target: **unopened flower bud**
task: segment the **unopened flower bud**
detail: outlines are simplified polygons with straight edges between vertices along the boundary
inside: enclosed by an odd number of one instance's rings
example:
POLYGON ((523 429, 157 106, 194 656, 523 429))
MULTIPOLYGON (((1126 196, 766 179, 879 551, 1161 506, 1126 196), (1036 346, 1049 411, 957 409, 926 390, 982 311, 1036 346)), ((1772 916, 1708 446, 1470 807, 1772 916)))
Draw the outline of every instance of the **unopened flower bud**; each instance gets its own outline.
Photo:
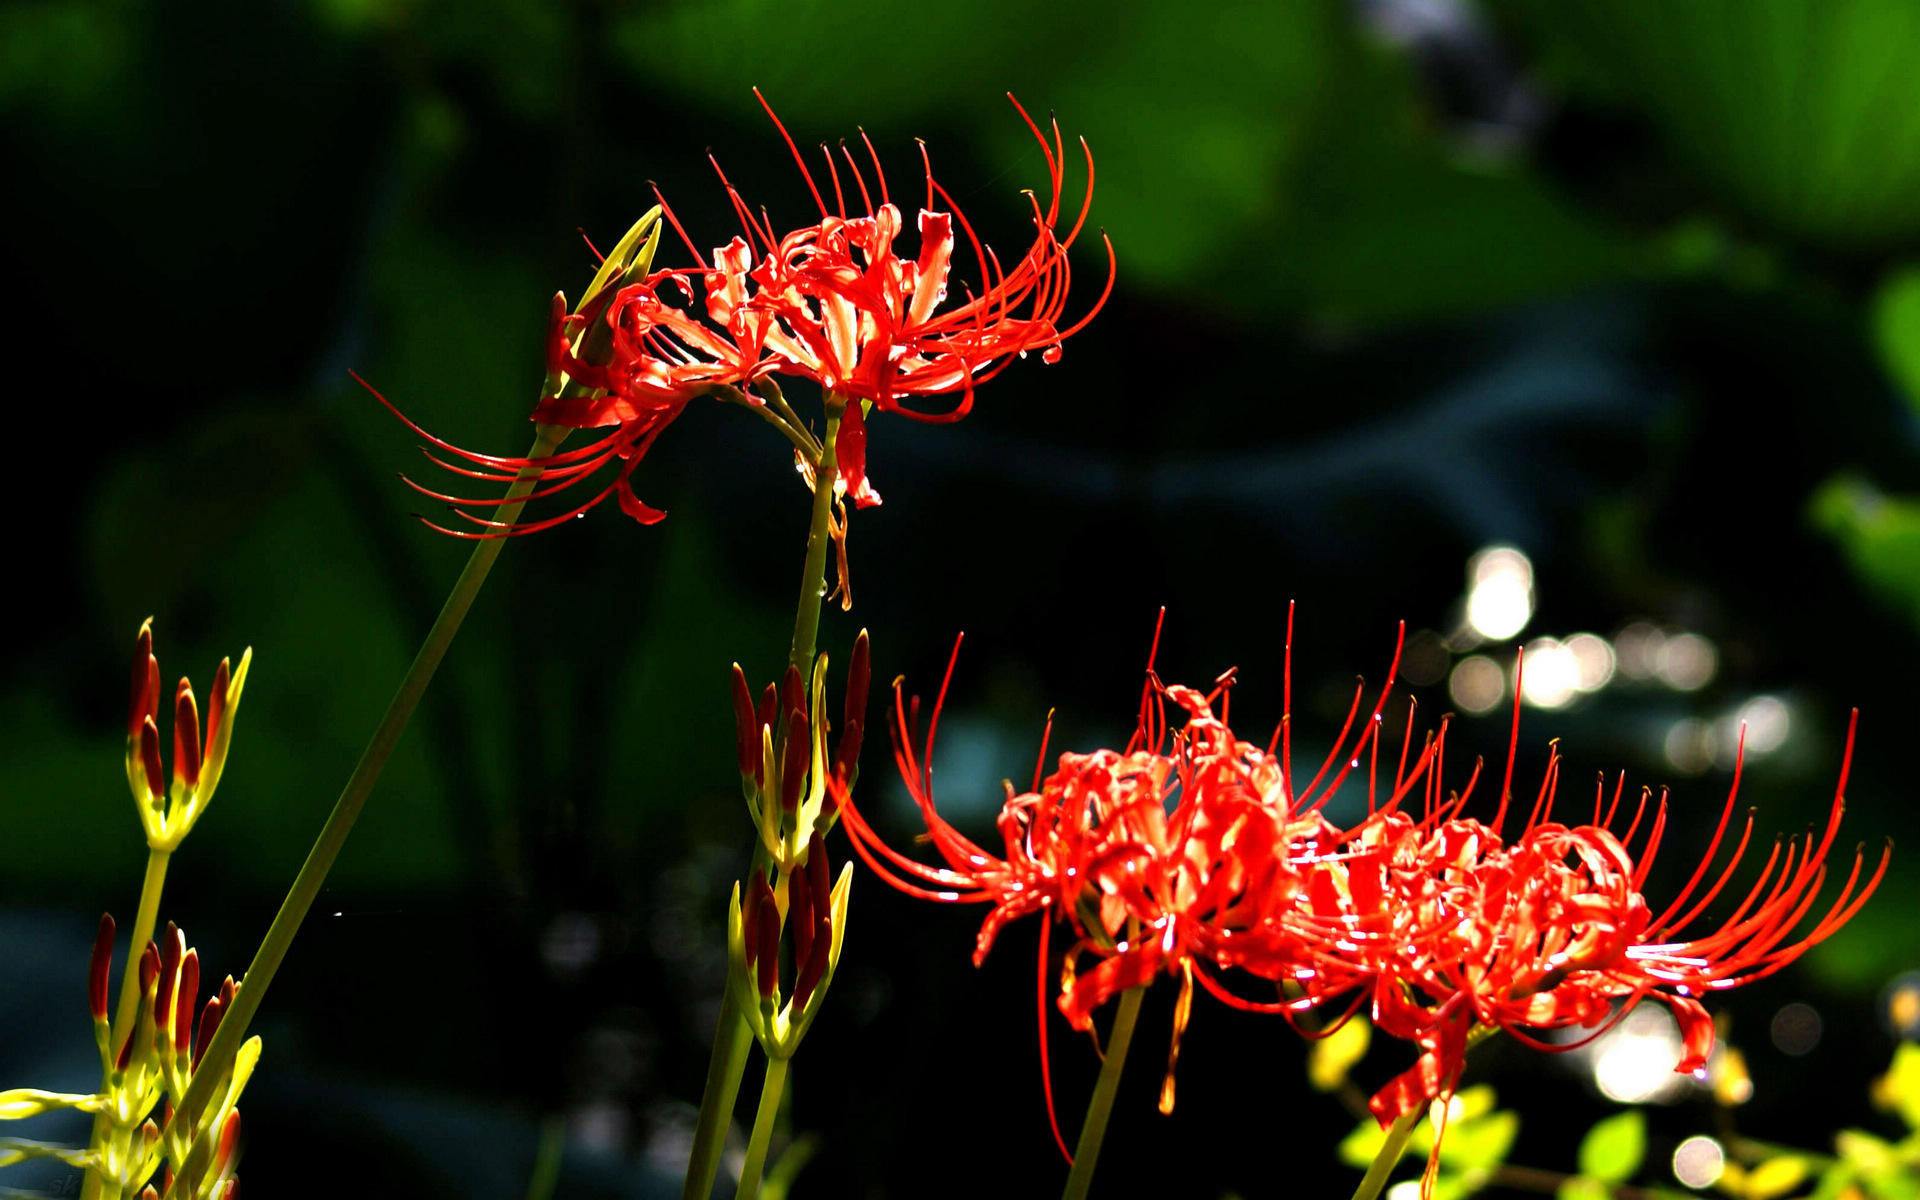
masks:
POLYGON ((229 1113, 221 1130, 218 1145, 211 1164, 212 1173, 217 1176, 230 1171, 235 1162, 241 1123, 240 1112, 236 1109, 229 1113))
POLYGON ((774 722, 777 710, 779 693, 775 684, 767 683, 758 701, 755 715, 757 727, 761 728, 770 727, 774 722))
POLYGON ((140 732, 139 745, 140 757, 150 798, 157 804, 165 794, 166 786, 160 746, 160 737, 157 724, 150 714, 145 718, 140 732))
POLYGON ((140 994, 136 1020, 127 1033, 116 1060, 116 1070, 126 1071, 132 1060, 139 1035, 144 1030, 150 1037, 152 1032, 150 1021, 154 996, 154 988, 161 969, 159 950, 150 941, 140 960, 138 975, 140 994))
POLYGON ((158 699, 158 665, 152 651, 153 643, 150 617, 141 626, 132 665, 131 692, 128 722, 128 738, 131 743, 139 740, 141 725, 145 719, 156 714, 158 699))
POLYGON ((851 656, 844 700, 844 714, 846 722, 849 726, 865 721, 870 680, 870 650, 868 633, 863 629, 855 640, 851 656))
POLYGON ((200 968, 197 950, 189 947, 181 961, 172 1033, 176 1055, 186 1055, 191 1048, 194 1009, 198 1001, 199 974, 200 968))
MULTIPOLYGON (((778 977, 778 944, 780 924, 780 915, 770 890, 759 906, 756 958, 758 992, 765 999, 771 999, 777 987, 778 977)), ((768 887, 762 878, 760 887, 768 887)))
POLYGON ((832 890, 831 870, 823 836, 817 831, 811 836, 805 868, 810 884, 810 889, 815 899, 817 912, 823 916, 830 913, 832 890))
POLYGON ((857 768, 857 763, 863 740, 863 725, 859 719, 849 718, 846 726, 841 732, 835 748, 833 775, 843 785, 850 783, 857 768))
POLYGON ((788 924, 792 931, 795 963, 801 965, 808 957, 811 950, 814 927, 813 912, 815 900, 810 884, 809 872, 800 868, 789 875, 788 924))
POLYGON ((219 994, 208 1000, 202 1011, 198 1029, 194 1042, 191 1068, 197 1071, 207 1047, 218 1029, 225 1011, 225 1002, 219 994))
POLYGON ((805 682, 799 669, 790 664, 782 680, 780 700, 783 708, 790 712, 797 710, 804 712, 808 707, 805 682))
POLYGON ((796 962, 796 977, 793 994, 793 1005, 803 1009, 825 973, 831 956, 832 938, 832 895, 830 865, 822 836, 817 831, 812 838, 803 872, 795 876, 796 880, 804 876, 808 881, 807 889, 814 898, 811 934, 803 939, 797 926, 795 930, 796 962))
POLYGON ((808 718, 802 709, 795 708, 788 713, 786 737, 783 754, 781 780, 781 804, 783 811, 790 814, 795 812, 808 777, 812 754, 812 745, 808 718))
POLYGON ((88 994, 91 1013, 96 1023, 107 1020, 111 966, 116 925, 110 914, 103 914, 98 927, 89 965, 88 994))
POLYGON ((750 687, 739 663, 732 666, 732 695, 736 727, 736 744, 739 769, 742 775, 753 775, 758 783, 761 779, 764 770, 760 758, 761 740, 750 687))
POLYGON ((157 980, 155 1023, 163 1032, 170 1026, 178 974, 186 949, 183 935, 174 923, 169 922, 160 944, 160 968, 157 980))
POLYGON ((231 673, 230 660, 223 657, 216 670, 207 704, 205 742, 209 750, 215 746, 226 712, 231 673))
POLYGON ((197 784, 200 775, 201 755, 200 729, 196 702, 189 681, 182 677, 176 691, 173 733, 173 762, 175 783, 190 788, 197 784))
POLYGON ((743 903, 742 925, 744 964, 750 968, 755 964, 759 950, 759 915, 763 904, 772 902, 772 893, 766 886, 763 873, 756 868, 753 873, 753 882, 747 886, 743 903))

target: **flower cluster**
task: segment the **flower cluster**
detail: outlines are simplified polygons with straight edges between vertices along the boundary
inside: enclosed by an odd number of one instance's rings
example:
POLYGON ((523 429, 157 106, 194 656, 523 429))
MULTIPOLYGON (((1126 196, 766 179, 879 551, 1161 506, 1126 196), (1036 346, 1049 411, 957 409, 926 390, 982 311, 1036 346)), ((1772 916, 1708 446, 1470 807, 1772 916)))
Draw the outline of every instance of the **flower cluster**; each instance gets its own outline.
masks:
POLYGON ((26 1089, 0 1091, 0 1120, 27 1118, 54 1111, 78 1111, 94 1117, 88 1146, 79 1148, 15 1138, 0 1138, 0 1166, 32 1159, 53 1159, 88 1172, 87 1194, 143 1200, 234 1200, 240 1124, 237 1103, 261 1055, 258 1036, 211 1062, 206 1051, 240 989, 230 976, 202 1005, 200 956, 171 922, 155 937, 166 863, 205 812, 223 773, 252 654, 244 652, 236 669, 224 658, 215 671, 203 726, 193 688, 185 677, 173 689, 170 762, 162 755, 159 723, 161 677, 149 618, 139 629, 132 665, 125 754, 125 770, 148 846, 149 860, 128 962, 115 1006, 110 985, 116 925, 109 915, 100 920, 89 966, 87 994, 102 1071, 99 1090, 85 1094, 26 1089), (197 1077, 208 1100, 183 1107, 197 1077))
POLYGON ((15 1139, 0 1140, 0 1164, 32 1157, 52 1157, 92 1173, 114 1195, 156 1200, 163 1196, 207 1200, 230 1200, 237 1195, 240 1119, 237 1103, 260 1057, 261 1039, 252 1037, 228 1063, 205 1063, 204 1053, 238 989, 230 976, 201 1004, 199 955, 171 923, 157 945, 149 941, 137 959, 138 1008, 127 1032, 116 1040, 108 1014, 115 924, 111 916, 102 916, 88 972, 88 999, 103 1069, 104 1085, 98 1093, 81 1095, 22 1089, 0 1092, 0 1118, 24 1118, 62 1109, 93 1114, 104 1132, 88 1150, 76 1150, 15 1139), (201 1118, 174 1120, 175 1110, 198 1072, 217 1069, 221 1079, 216 1101, 201 1118))
POLYGON ((918 249, 908 256, 897 245, 905 225, 870 142, 866 144, 873 182, 843 142, 839 158, 823 144, 833 203, 764 98, 761 103, 795 156, 819 219, 784 234, 749 206, 714 163, 743 232, 704 259, 662 198, 661 208, 699 266, 651 270, 653 230, 647 228, 644 257, 630 233, 577 312, 555 297, 548 341, 548 390, 532 414, 545 427, 606 430, 585 447, 516 459, 466 451, 412 427, 462 462, 434 461, 459 476, 503 484, 530 474, 533 500, 569 490, 615 464, 615 478, 560 514, 522 522, 498 520, 469 510, 503 503, 415 488, 446 504, 471 528, 444 531, 473 539, 531 533, 563 523, 612 496, 630 517, 652 524, 665 514, 635 497, 627 480, 657 438, 696 397, 713 396, 755 408, 794 442, 809 473, 826 451, 786 404, 775 377, 810 380, 825 396, 836 494, 864 507, 881 501, 866 475, 866 415, 875 410, 931 422, 957 421, 971 409, 974 388, 1032 350, 1048 363, 1104 303, 1113 281, 1111 244, 1106 289, 1088 312, 1069 324, 1064 315, 1071 278, 1068 251, 1083 229, 1093 188, 1093 159, 1082 140, 1088 184, 1077 214, 1063 207, 1066 147, 1056 122, 1048 135, 1014 102, 1042 151, 1050 191, 1045 205, 1030 192, 1033 241, 1009 264, 984 243, 946 189, 935 179, 923 145, 924 202, 917 216, 918 249), (959 285, 965 300, 949 304, 958 236, 964 236, 978 285, 959 285), (958 396, 949 406, 928 410, 917 403, 935 396, 958 396), (860 202, 849 208, 848 183, 860 202))
POLYGON ((1591 812, 1572 825, 1554 817, 1561 759, 1553 753, 1522 828, 1508 835, 1517 714, 1497 810, 1489 823, 1464 815, 1482 769, 1451 793, 1444 786, 1445 721, 1413 752, 1413 716, 1383 771, 1384 710, 1395 670, 1367 715, 1359 688, 1326 762, 1298 788, 1291 765, 1289 718, 1264 748, 1237 738, 1227 721, 1231 674, 1206 691, 1161 683, 1150 668, 1136 730, 1125 749, 1066 754, 1026 792, 1009 791, 998 819, 1001 854, 992 854, 943 820, 934 803, 930 760, 940 704, 920 739, 913 705, 896 689, 895 756, 941 864, 923 863, 887 845, 848 796, 840 805, 855 851, 893 887, 929 900, 988 905, 974 953, 978 964, 1009 920, 1040 914, 1043 1075, 1046 997, 1076 1029, 1090 1029, 1096 1009, 1118 994, 1170 974, 1181 986, 1162 1108, 1173 1106, 1173 1070, 1195 983, 1228 1005, 1290 1020, 1323 1009, 1339 1022, 1365 1008, 1379 1029, 1415 1045, 1419 1061, 1373 1096, 1370 1107, 1384 1126, 1454 1092, 1470 1042, 1495 1030, 1547 1050, 1546 1030, 1608 1028, 1643 998, 1668 1005, 1686 1036, 1681 1072, 1702 1069, 1714 1031, 1699 998, 1776 972, 1853 917, 1885 874, 1887 854, 1869 876, 1859 849, 1833 897, 1820 907, 1844 803, 1845 767, 1823 829, 1775 845, 1762 870, 1715 929, 1696 926, 1728 887, 1752 840, 1751 814, 1725 854, 1739 783, 1738 770, 1710 843, 1680 890, 1656 912, 1642 891, 1668 825, 1665 795, 1624 805, 1624 782, 1597 790, 1591 812), (1344 828, 1327 819, 1326 804, 1357 771, 1366 779, 1366 815, 1344 828), (1048 987, 1048 937, 1057 922, 1073 935, 1057 991, 1048 987), (1169 705, 1183 720, 1170 729, 1169 705))
POLYGON ((784 1059, 792 1056, 816 1013, 839 958, 844 936, 852 863, 834 880, 823 838, 837 820, 836 798, 847 793, 856 777, 870 678, 870 642, 864 630, 856 639, 849 666, 840 728, 833 730, 824 696, 828 657, 817 656, 809 685, 797 667, 789 666, 780 684, 768 683, 757 698, 738 664, 732 670, 741 787, 760 839, 746 885, 735 888, 727 917, 731 982, 746 1020, 769 1056, 784 1059), (783 992, 779 982, 782 932, 791 940, 791 986, 783 992))
POLYGON ((158 721, 162 681, 149 618, 139 631, 133 663, 125 758, 126 775, 151 849, 168 853, 177 847, 209 805, 226 764, 234 717, 241 699, 251 661, 251 647, 243 653, 237 671, 226 658, 217 666, 208 700, 204 731, 191 682, 183 676, 173 691, 171 779, 163 762, 158 721))

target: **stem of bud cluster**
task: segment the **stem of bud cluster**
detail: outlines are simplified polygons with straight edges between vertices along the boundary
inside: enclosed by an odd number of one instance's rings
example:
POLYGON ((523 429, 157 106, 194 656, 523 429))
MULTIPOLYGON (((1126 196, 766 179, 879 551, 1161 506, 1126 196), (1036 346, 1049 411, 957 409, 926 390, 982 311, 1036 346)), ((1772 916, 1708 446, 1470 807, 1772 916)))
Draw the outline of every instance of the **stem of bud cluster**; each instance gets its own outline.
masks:
MULTIPOLYGON (((736 1104, 754 1037, 729 988, 725 988, 682 1196, 684 1200, 708 1200, 713 1188, 725 1143, 725 1131, 736 1104)), ((845 402, 830 394, 826 398, 826 422, 814 468, 814 484, 808 536, 789 663, 804 679, 812 676, 821 609, 826 588, 826 565, 831 539, 832 505, 838 470, 836 439, 845 402)), ((760 869, 765 852, 756 839, 754 869, 760 869)), ((784 1064, 780 1064, 780 1079, 784 1079, 784 1064)), ((775 1064, 768 1063, 771 1079, 775 1064)))
MULTIPOLYGON (((239 1049, 256 1010, 388 760, 505 544, 503 538, 478 541, 339 797, 250 964, 231 1008, 225 1013, 204 1058, 215 1064, 231 1058, 239 1049)), ((223 1073, 217 1069, 196 1073, 173 1118, 199 1119, 223 1073)), ((537 468, 524 468, 507 491, 496 519, 506 524, 516 520, 523 508, 523 498, 537 483, 537 468)), ((569 432, 561 427, 539 426, 528 458, 550 455, 569 432)))
POLYGON ((769 1057, 767 1063, 761 1096, 738 1187, 735 1193, 735 1200, 756 1200, 759 1194, 774 1125, 783 1091, 789 1059, 769 1057))
POLYGON ((1084 1200, 1089 1191, 1112 1107, 1146 987, 1142 985, 1125 990, 1120 996, 1099 1076, 1090 1099, 1062 1200, 1084 1200))
MULTIPOLYGON (((117 1052, 130 1035, 138 1014, 142 952, 153 937, 171 851, 150 848, 135 920, 130 936, 128 957, 107 1045, 117 1052)), ((91 1149, 100 1150, 109 1131, 109 1114, 104 1110, 95 1116, 90 1142, 91 1149)), ((97 1171, 89 1170, 82 1187, 82 1200, 99 1200, 105 1182, 97 1171)), ((106 1093, 111 1085, 113 1066, 111 1056, 103 1074, 101 1093, 106 1093)))

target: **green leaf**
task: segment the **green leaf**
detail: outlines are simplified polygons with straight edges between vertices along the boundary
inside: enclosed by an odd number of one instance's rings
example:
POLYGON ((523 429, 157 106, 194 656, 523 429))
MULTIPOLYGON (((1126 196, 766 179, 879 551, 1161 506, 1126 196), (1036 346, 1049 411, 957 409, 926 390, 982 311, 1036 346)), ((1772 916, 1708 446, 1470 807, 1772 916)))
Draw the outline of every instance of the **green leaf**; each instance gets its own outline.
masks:
POLYGON ((1589 100, 1639 112, 1663 138, 1674 160, 1736 207, 1801 240, 1854 249, 1906 242, 1920 227, 1920 209, 1909 201, 1920 181, 1920 93, 1908 83, 1920 69, 1920 7, 1905 3, 1795 0, 1501 0, 1500 9, 1518 18, 1542 57, 1555 61, 1570 89, 1586 92, 1589 100))
POLYGON ((1578 1161, 1581 1174, 1608 1184, 1624 1183, 1639 1169, 1645 1155, 1646 1137, 1644 1114, 1637 1110, 1630 1110, 1598 1122, 1586 1135, 1579 1148, 1578 1161))
POLYGON ((1356 1018, 1348 1021, 1336 1031, 1312 1043, 1309 1053, 1308 1074, 1311 1085, 1318 1090, 1325 1092, 1336 1090, 1346 1082, 1349 1072, 1365 1055, 1369 1046, 1371 1025, 1365 1020, 1356 1018))
POLYGON ((1892 275, 1881 287, 1873 302, 1872 320, 1876 343, 1889 373, 1900 386, 1910 405, 1920 410, 1920 267, 1909 267, 1892 275))
POLYGON ((1856 575, 1891 605, 1920 624, 1920 500, 1884 494, 1864 480, 1841 475, 1820 487, 1809 506, 1813 521, 1840 545, 1856 575))
POLYGON ((1609 1200, 1610 1192, 1606 1185, 1597 1180, 1584 1177, 1574 1177, 1563 1182, 1556 1191, 1556 1200, 1609 1200))
POLYGON ((1469 1173, 1490 1173, 1503 1162, 1513 1146, 1519 1128, 1519 1115, 1511 1111, 1497 1111, 1478 1118, 1451 1122, 1441 1144, 1441 1161, 1451 1167, 1469 1173))

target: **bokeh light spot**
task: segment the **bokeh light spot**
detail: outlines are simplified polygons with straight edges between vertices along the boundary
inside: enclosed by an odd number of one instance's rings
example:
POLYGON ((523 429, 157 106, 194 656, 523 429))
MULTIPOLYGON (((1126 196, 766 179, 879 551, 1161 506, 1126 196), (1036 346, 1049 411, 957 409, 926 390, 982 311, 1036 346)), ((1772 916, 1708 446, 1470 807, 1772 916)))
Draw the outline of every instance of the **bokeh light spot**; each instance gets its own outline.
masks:
POLYGON ((1682 1141, 1676 1149, 1672 1159, 1673 1174, 1680 1183, 1691 1188, 1702 1189, 1713 1186, 1721 1178, 1725 1167, 1725 1152, 1718 1141, 1705 1135, 1694 1135, 1682 1141))

